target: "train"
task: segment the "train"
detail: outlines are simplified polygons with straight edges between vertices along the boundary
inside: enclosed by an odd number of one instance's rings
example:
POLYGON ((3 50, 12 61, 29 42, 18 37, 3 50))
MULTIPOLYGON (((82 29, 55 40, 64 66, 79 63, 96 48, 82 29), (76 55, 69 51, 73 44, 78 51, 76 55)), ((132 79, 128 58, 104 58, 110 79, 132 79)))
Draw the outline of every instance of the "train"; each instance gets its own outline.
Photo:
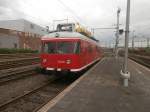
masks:
POLYGON ((49 34, 42 37, 41 40, 41 56, 40 54, 41 62, 41 66, 43 70, 50 71, 70 72, 72 72, 76 73, 81 71, 85 69, 94 63, 102 58, 102 51, 99 42, 94 38, 90 36, 92 35, 88 32, 87 34, 87 30, 84 30, 80 27, 75 27, 77 26, 73 23, 68 23, 64 24, 58 24, 57 26, 57 30, 49 33, 49 34), (76 29, 79 28, 81 29, 76 29))

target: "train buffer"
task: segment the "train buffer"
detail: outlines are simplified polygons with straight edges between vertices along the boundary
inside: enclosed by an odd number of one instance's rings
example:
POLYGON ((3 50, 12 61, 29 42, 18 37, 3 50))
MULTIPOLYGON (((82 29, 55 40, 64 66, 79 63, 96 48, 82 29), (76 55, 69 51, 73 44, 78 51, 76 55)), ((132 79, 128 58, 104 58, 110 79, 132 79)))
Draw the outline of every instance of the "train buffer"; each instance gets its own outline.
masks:
POLYGON ((70 86, 61 93, 55 98, 48 103, 39 110, 38 112, 150 112, 150 70, 147 68, 129 59, 129 66, 129 70, 131 74, 131 78, 129 82, 129 87, 124 88, 121 80, 120 71, 122 67, 123 63, 123 59, 121 58, 117 59, 110 57, 105 57, 99 62, 90 70, 81 77, 70 86))

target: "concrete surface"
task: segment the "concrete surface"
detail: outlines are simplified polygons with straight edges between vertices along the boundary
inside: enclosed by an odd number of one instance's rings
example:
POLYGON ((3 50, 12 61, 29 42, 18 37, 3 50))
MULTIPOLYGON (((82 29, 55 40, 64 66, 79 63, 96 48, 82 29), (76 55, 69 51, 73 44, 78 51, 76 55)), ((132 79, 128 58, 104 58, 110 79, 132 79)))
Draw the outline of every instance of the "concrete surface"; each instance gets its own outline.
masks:
POLYGON ((71 88, 72 89, 66 89, 64 93, 60 95, 56 98, 43 107, 39 112, 150 112, 150 70, 130 60, 129 61, 129 70, 131 73, 131 78, 130 83, 128 88, 124 88, 122 85, 122 81, 120 77, 120 70, 122 67, 123 63, 123 59, 121 58, 117 59, 117 60, 111 57, 106 57, 100 62, 87 74, 80 79, 79 80, 75 85, 75 82, 71 88))

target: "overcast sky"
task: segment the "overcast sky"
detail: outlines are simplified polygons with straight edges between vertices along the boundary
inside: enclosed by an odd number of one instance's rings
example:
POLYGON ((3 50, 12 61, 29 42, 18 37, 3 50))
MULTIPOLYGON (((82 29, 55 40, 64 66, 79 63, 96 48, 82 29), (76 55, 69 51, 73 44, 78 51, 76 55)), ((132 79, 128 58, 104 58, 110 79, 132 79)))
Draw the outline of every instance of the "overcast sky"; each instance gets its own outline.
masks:
MULTIPOLYGON (((83 25, 89 28, 98 27, 114 27, 114 24, 116 24, 116 12, 118 7, 122 8, 121 9, 120 22, 122 25, 119 27, 125 28, 125 26, 126 4, 127 0, 0 0, 0 20, 13 19, 18 19, 23 18, 40 25, 45 26, 49 25, 51 29, 52 27, 53 20, 61 19, 65 19, 68 18, 70 22, 74 21, 75 22, 79 22, 83 25)), ((131 31, 135 30, 136 34, 141 35, 146 35, 146 36, 150 34, 150 13, 149 15, 150 7, 150 0, 131 0, 131 31)), ((103 40, 110 40, 114 39, 114 30, 100 30, 95 32, 98 39, 103 40)))

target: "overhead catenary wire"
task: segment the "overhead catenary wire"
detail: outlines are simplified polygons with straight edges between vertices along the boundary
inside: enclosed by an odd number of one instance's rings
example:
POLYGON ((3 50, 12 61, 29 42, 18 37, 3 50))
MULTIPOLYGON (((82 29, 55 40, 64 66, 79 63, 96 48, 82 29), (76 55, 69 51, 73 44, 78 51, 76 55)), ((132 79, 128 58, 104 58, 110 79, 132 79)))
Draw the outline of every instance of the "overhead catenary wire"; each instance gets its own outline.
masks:
POLYGON ((86 24, 84 22, 73 9, 72 9, 61 0, 57 0, 68 12, 72 15, 76 22, 80 22, 80 24, 86 26, 86 24))

